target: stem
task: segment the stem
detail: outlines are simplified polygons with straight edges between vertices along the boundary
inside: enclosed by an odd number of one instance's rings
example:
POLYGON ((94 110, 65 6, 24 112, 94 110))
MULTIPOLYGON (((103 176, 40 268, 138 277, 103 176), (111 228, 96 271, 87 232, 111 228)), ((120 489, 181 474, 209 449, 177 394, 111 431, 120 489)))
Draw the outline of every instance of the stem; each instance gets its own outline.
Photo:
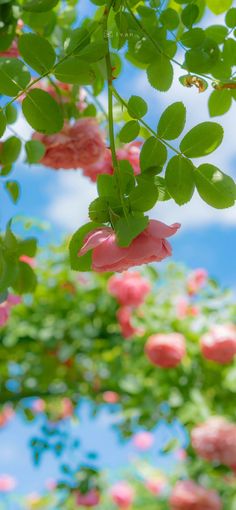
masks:
POLYGON ((108 115, 105 109, 99 99, 95 96, 93 94, 88 87, 84 86, 82 87, 93 100, 95 104, 96 104, 107 120, 108 120, 108 115))
POLYGON ((113 116, 113 88, 112 79, 113 81, 112 73, 112 69, 110 51, 109 45, 108 28, 108 19, 112 3, 112 1, 109 6, 105 8, 103 21, 104 37, 107 47, 107 51, 105 59, 106 63, 107 78, 108 94, 108 114, 109 134, 110 146, 114 171, 114 175, 116 176, 117 184, 121 203, 125 217, 127 217, 127 213, 123 195, 121 185, 121 178, 119 164, 117 159, 115 141, 114 127, 113 116))
MULTIPOLYGON (((143 119, 139 119, 140 124, 142 124, 150 133, 164 144, 171 150, 181 157, 184 157, 182 153, 176 149, 170 144, 156 133, 143 119)), ((120 95, 114 87, 112 87, 112 90, 113 94, 122 105, 127 109, 128 109, 128 107, 127 103, 120 95)))

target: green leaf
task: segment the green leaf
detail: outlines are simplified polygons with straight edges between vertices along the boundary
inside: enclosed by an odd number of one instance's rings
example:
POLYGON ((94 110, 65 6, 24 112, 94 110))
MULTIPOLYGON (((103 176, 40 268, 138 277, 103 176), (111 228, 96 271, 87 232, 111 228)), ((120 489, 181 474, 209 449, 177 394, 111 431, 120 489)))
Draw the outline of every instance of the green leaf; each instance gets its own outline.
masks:
POLYGON ((191 28, 194 23, 198 17, 199 15, 199 9, 197 5, 193 4, 186 6, 182 12, 181 17, 181 19, 183 23, 187 28, 191 28))
POLYGON ((162 177, 156 176, 155 179, 155 185, 158 191, 158 201, 164 201, 172 199, 167 189, 166 183, 164 178, 162 177))
POLYGON ((223 59, 225 64, 231 66, 232 66, 236 65, 236 42, 234 39, 230 38, 226 40, 223 47, 223 59))
POLYGON ((9 257, 5 258, 2 252, 0 252, 0 291, 1 293, 7 290, 7 289, 10 285, 11 287, 14 280, 16 273, 16 266, 15 261, 14 261, 9 257))
POLYGON ((141 171, 143 172, 148 169, 152 167, 157 167, 161 166, 161 167, 165 164, 167 157, 167 150, 165 146, 156 138, 152 136, 145 141, 141 150, 140 157, 140 163, 141 171))
POLYGON ((30 164, 38 163, 43 157, 45 153, 45 146, 40 141, 36 140, 33 140, 26 142, 25 147, 27 158, 27 162, 30 164))
POLYGON ((154 61, 148 66, 147 71, 147 75, 150 85, 159 91, 163 92, 167 91, 171 87, 173 79, 173 68, 171 63, 168 58, 161 54, 159 55, 157 54, 154 61))
POLYGON ((232 99, 231 91, 229 90, 216 90, 211 93, 208 103, 209 111, 211 117, 218 116, 225 114, 230 108, 231 107, 232 99))
POLYGON ((84 240, 88 233, 93 230, 94 230, 102 225, 94 222, 89 222, 77 230, 72 237, 70 241, 69 247, 70 259, 71 269, 78 271, 90 271, 91 267, 92 259, 92 252, 91 250, 82 256, 78 257, 78 253, 84 244, 84 240))
POLYGON ((7 121, 7 124, 12 124, 16 122, 17 118, 17 109, 13 104, 9 104, 5 109, 5 113, 7 121))
POLYGON ((218 168, 210 164, 204 164, 195 169, 195 181, 198 192, 202 199, 211 206, 218 209, 228 208, 234 205, 236 197, 236 186, 234 180, 230 177, 225 174, 218 168))
POLYGON ((178 14, 175 10, 171 8, 167 8, 161 12, 160 18, 160 22, 169 30, 175 30, 178 26, 180 21, 179 18, 178 14))
POLYGON ((6 118, 2 109, 0 109, 0 138, 2 137, 5 131, 6 127, 6 118))
POLYGON ((0 94, 4 94, 8 96, 15 96, 29 84, 31 77, 29 72, 24 63, 19 60, 15 58, 8 59, 6 58, 0 58, 0 94))
POLYGON ((17 203, 18 199, 19 201, 20 194, 20 190, 19 185, 17 181, 8 181, 5 183, 5 187, 11 198, 14 203, 17 203))
POLYGON ((157 132, 160 137, 168 140, 172 140, 179 137, 183 130, 185 125, 186 119, 186 108, 182 102, 176 102, 169 106, 162 114, 157 127, 157 132))
POLYGON ((212 122, 205 122, 200 124, 199 124, 190 130, 185 136, 181 142, 180 145, 181 152, 186 156, 192 158, 205 156, 211 153, 216 150, 221 143, 223 139, 223 134, 224 134, 222 126, 216 123, 212 122))
POLYGON ((41 12, 46 12, 52 9, 57 5, 59 0, 27 0, 25 1, 24 1, 22 6, 25 11, 36 12, 36 13, 41 12))
POLYGON ((89 206, 89 218, 93 221, 97 223, 102 222, 106 222, 110 221, 109 208, 109 204, 108 200, 104 197, 99 197, 94 200, 89 206))
POLYGON ((46 92, 42 90, 38 89, 32 89, 27 95, 22 104, 22 110, 25 117, 28 123, 37 131, 47 134, 51 134, 59 132, 62 129, 64 122, 63 116, 61 108, 55 100, 46 92))
POLYGON ((18 158, 20 154, 21 148, 21 142, 17 137, 13 136, 4 141, 2 146, 0 150, 0 160, 1 164, 6 165, 10 165, 15 162, 18 158))
POLYGON ((54 50, 50 43, 44 38, 38 35, 29 33, 23 35, 19 38, 18 45, 19 51, 21 55, 27 64, 37 72, 40 74, 44 74, 52 69, 56 59, 56 55, 54 50))
POLYGON ((102 174, 98 176, 97 181, 97 187, 99 196, 103 197, 107 197, 107 196, 116 198, 119 197, 117 184, 114 175, 102 174))
POLYGON ((21 294, 29 292, 33 292, 35 290, 37 283, 37 279, 35 274, 33 270, 29 265, 29 264, 23 262, 19 262, 18 267, 18 269, 16 279, 13 286, 14 290, 18 293, 21 294))
POLYGON ((84 61, 80 58, 76 56, 71 56, 56 66, 54 74, 57 79, 58 80, 64 83, 86 85, 88 85, 93 83, 95 79, 95 74, 91 66, 84 61))
POLYGON ((29 238, 27 239, 18 241, 18 252, 19 256, 24 255, 31 257, 35 257, 37 250, 37 240, 34 238, 29 238))
POLYGON ((87 29, 83 28, 77 28, 71 32, 65 42, 65 49, 66 53, 73 53, 77 54, 78 53, 90 43, 90 35, 87 29))
POLYGON ((106 56, 107 52, 107 45, 106 43, 102 41, 97 41, 99 42, 93 42, 88 45, 83 49, 79 51, 74 51, 74 53, 76 53, 80 59, 84 60, 90 63, 96 62, 100 60, 106 56))
POLYGON ((5 165, 7 166, 3 166, 0 171, 0 175, 4 177, 8 175, 9 175, 12 170, 12 165, 5 165))
POLYGON ((229 10, 226 14, 225 19, 226 25, 230 28, 235 28, 236 26, 236 7, 234 7, 230 9, 229 10))
POLYGON ((156 203, 158 199, 158 190, 155 186, 153 180, 148 181, 143 179, 139 179, 137 187, 130 193, 129 200, 132 210, 135 211, 145 212, 153 208, 156 203))
POLYGON ((165 177, 165 181, 167 186, 168 191, 172 197, 178 205, 182 205, 190 201, 192 197, 194 190, 195 186, 194 177, 194 167, 190 160, 187 159, 180 156, 175 156, 171 158, 167 166, 165 177))
POLYGON ((212 39, 218 44, 222 44, 227 36, 228 32, 228 28, 222 25, 210 25, 212 26, 207 27, 205 31, 206 35, 211 39, 212 39))
POLYGON ((214 14, 218 15, 223 13, 229 9, 231 7, 232 3, 233 0, 206 0, 206 3, 208 7, 214 14))
POLYGON ((122 127, 122 128, 119 133, 119 137, 120 141, 126 143, 130 142, 136 138, 139 134, 140 128, 139 122, 135 120, 133 120, 128 122, 122 127))
POLYGON ((181 37, 181 41, 183 45, 189 48, 195 48, 202 45, 203 42, 205 38, 205 34, 203 29, 199 28, 193 28, 183 33, 181 37))
POLYGON ((148 108, 146 101, 144 101, 141 97, 137 96, 131 96, 131 97, 128 102, 128 112, 130 116, 136 119, 139 119, 146 115, 148 108))
POLYGON ((149 222, 149 217, 140 216, 136 217, 131 215, 126 218, 119 218, 115 226, 116 235, 116 239, 119 246, 124 247, 128 247, 131 243, 147 226, 149 222))
POLYGON ((206 38, 200 48, 195 48, 187 51, 185 55, 185 65, 187 69, 191 72, 198 73, 205 73, 209 72, 212 68, 219 60, 219 49, 216 42, 211 39, 206 38))
MULTIPOLYGON (((133 169, 130 163, 126 160, 121 160, 118 162, 121 180, 120 184, 121 192, 124 194, 129 194, 135 186, 135 178, 133 169)), ((115 181, 117 178, 117 188, 118 186, 118 179, 116 173, 114 176, 115 181)))

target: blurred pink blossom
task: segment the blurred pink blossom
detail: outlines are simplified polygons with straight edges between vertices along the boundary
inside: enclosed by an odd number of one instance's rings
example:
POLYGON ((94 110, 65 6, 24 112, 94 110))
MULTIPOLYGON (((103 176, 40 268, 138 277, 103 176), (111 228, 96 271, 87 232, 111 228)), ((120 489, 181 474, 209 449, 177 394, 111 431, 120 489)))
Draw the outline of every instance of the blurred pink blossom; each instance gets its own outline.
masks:
POLYGON ((129 272, 127 271, 118 276, 119 275, 114 275, 109 279, 108 284, 108 290, 110 294, 114 296, 121 305, 128 306, 132 306, 137 307, 143 303, 148 293, 150 292, 151 288, 150 284, 147 279, 142 276, 139 272, 129 272))
POLYGON ((208 278, 208 274, 206 270, 202 268, 198 268, 190 273, 187 282, 187 289, 189 294, 192 295, 198 293, 199 290, 204 287, 207 282, 208 278))
POLYGON ((134 491, 130 484, 124 481, 123 481, 116 483, 111 489, 111 496, 112 500, 118 507, 119 508, 123 510, 128 510, 132 505, 134 498, 134 491))
POLYGON ((113 404, 117 403, 119 400, 120 399, 119 394, 113 391, 105 391, 103 394, 103 399, 106 403, 113 404))
POLYGON ((214 491, 206 489, 203 487, 190 480, 184 480, 177 483, 172 492, 170 499, 170 509, 173 510, 222 510, 222 504, 219 495, 214 491))
POLYGON ((152 478, 148 479, 145 483, 146 488, 154 495, 159 495, 163 490, 166 486, 166 481, 162 478, 161 478, 155 477, 157 478, 152 478))
POLYGON ((211 360, 217 363, 222 364, 226 364, 231 362, 236 354, 236 326, 232 324, 226 325, 216 325, 211 328, 210 331, 203 335, 200 341, 201 350, 203 355, 206 359, 211 360))
POLYGON ((99 504, 100 500, 100 495, 97 489, 91 489, 90 491, 85 494, 80 493, 76 493, 76 505, 78 506, 91 507, 96 506, 99 504))
POLYGON ((30 257, 26 255, 21 255, 19 259, 20 261, 25 263, 32 267, 33 268, 37 267, 36 266, 36 262, 34 258, 32 257, 30 257))
POLYGON ((140 431, 133 436, 133 443, 136 448, 140 450, 147 450, 151 448, 154 442, 154 438, 153 434, 147 431, 140 431))
POLYGON ((191 433, 191 437, 192 445, 198 455, 203 458, 209 461, 216 462, 232 467, 236 466, 236 424, 227 421, 223 418, 219 417, 212 417, 205 422, 195 427, 191 433))
POLYGON ((13 490, 16 486, 16 479, 6 474, 2 474, 1 476, 0 474, 0 492, 9 492, 13 490))
POLYGON ((186 350, 185 347, 185 339, 183 335, 179 333, 169 333, 164 334, 156 334, 149 337, 147 342, 145 346, 145 351, 146 355, 151 363, 157 366, 164 368, 170 368, 175 367, 180 364, 181 361, 185 355, 186 350))

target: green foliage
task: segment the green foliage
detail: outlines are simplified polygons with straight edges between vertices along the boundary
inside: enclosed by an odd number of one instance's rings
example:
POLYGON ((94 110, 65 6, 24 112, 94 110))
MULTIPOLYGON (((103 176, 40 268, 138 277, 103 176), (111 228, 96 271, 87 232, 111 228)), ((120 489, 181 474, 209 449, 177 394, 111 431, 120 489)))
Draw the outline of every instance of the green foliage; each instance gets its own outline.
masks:
POLYGON ((183 130, 185 125, 186 119, 186 108, 182 102, 176 102, 169 106, 163 113, 158 123, 157 132, 160 137, 168 140, 172 140, 179 137, 183 130))
POLYGON ((211 153, 216 150, 218 146, 222 143, 223 135, 223 129, 219 124, 211 122, 205 122, 196 126, 189 131, 184 137, 180 144, 180 148, 184 155, 191 158, 203 157, 211 153))
POLYGON ((230 90, 216 90, 211 93, 211 94, 209 98, 208 106, 209 108, 209 112, 211 117, 223 115, 224 114, 230 109, 232 101, 232 96, 230 90))
POLYGON ((128 102, 128 112, 130 116, 134 118, 139 119, 146 115, 148 108, 147 104, 141 97, 137 96, 131 96, 131 97, 128 102))
POLYGON ((45 153, 45 147, 42 143, 37 140, 32 140, 27 142, 26 141, 25 148, 27 157, 27 161, 29 164, 33 164, 39 162, 43 157, 45 153))
POLYGON ((15 58, 8 59, 6 58, 0 58, 0 93, 9 96, 15 96, 29 84, 31 76, 28 70, 24 64, 19 60, 15 58))
POLYGON ((95 79, 95 75, 93 69, 82 59, 76 56, 71 56, 66 59, 57 65, 55 72, 55 77, 60 81, 64 83, 84 85, 88 85, 93 83, 95 79))
POLYGON ((52 134, 57 132, 61 130, 63 126, 63 118, 62 111, 60 107, 56 101, 46 92, 42 90, 38 89, 34 89, 29 92, 28 93, 22 104, 22 110, 25 117, 28 123, 37 131, 47 134, 52 134))
POLYGON ((156 56, 155 61, 148 67, 147 72, 147 76, 150 84, 156 89, 162 92, 168 91, 172 84, 173 78, 173 67, 169 59, 164 55, 161 54, 156 56))
POLYGON ((140 128, 138 121, 133 120, 128 122, 122 127, 122 128, 119 133, 119 138, 121 142, 125 142, 126 143, 130 142, 136 138, 139 134, 140 128))
POLYGON ((228 176, 216 167, 210 164, 201 164, 195 172, 195 180, 197 189, 201 197, 210 205, 218 209, 223 209, 234 205, 236 197, 236 186, 232 178, 228 176))
POLYGON ((194 177, 194 167, 191 161, 181 156, 174 156, 169 162, 166 169, 165 179, 168 191, 177 204, 182 205, 190 201, 192 197, 194 190, 195 186, 194 177))
POLYGON ((54 49, 48 41, 42 37, 35 34, 24 34, 19 38, 18 47, 21 55, 27 64, 36 71, 40 74, 46 73, 51 70, 54 64, 56 59, 56 55, 54 49))

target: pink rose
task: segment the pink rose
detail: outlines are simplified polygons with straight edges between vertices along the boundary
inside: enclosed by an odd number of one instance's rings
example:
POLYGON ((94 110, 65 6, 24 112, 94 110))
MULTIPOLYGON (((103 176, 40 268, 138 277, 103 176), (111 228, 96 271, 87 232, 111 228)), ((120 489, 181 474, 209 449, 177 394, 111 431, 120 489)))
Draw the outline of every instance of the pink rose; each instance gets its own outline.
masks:
POLYGON ((157 334, 150 336, 145 346, 145 353, 151 363, 157 366, 165 368, 170 368, 175 367, 179 365, 186 352, 185 347, 185 340, 184 336, 178 333, 171 333, 167 334, 157 334))
POLYGON ((90 491, 85 494, 79 493, 79 491, 76 495, 76 502, 77 506, 91 507, 96 506, 99 504, 100 500, 100 496, 99 492, 95 489, 91 489, 90 491))
POLYGON ((208 490, 201 486, 190 480, 183 481, 179 481, 174 488, 171 495, 170 500, 170 509, 173 510, 222 510, 222 504, 219 496, 217 492, 210 490, 208 490))
POLYGON ((112 500, 120 509, 124 510, 128 510, 131 506, 133 502, 134 498, 134 491, 132 487, 126 482, 121 481, 114 485, 111 489, 111 496, 112 500))
POLYGON ((10 406, 12 405, 5 405, 0 413, 0 428, 6 426, 10 420, 14 417, 15 413, 14 409, 10 406))
POLYGON ((174 235, 180 227, 178 223, 168 226, 161 222, 154 220, 150 220, 148 227, 131 242, 130 246, 126 247, 119 247, 116 241, 115 233, 111 227, 104 227, 98 228, 92 231, 85 237, 83 246, 79 251, 78 256, 82 256, 90 250, 93 250, 92 257, 92 269, 97 272, 116 271, 124 271, 131 267, 157 261, 161 261, 172 254, 171 246, 165 238, 174 235))
POLYGON ((20 261, 25 263, 29 265, 30 267, 34 268, 36 267, 36 263, 34 258, 32 257, 30 257, 26 255, 21 255, 19 259, 20 261))
POLYGON ((162 478, 152 478, 148 480, 145 483, 146 488, 148 489, 150 493, 157 496, 158 495, 162 492, 166 485, 166 481, 162 478))
POLYGON ((4 474, 0 475, 0 492, 9 492, 13 490, 16 486, 16 480, 12 477, 8 475, 4 474))
POLYGON ((11 58, 15 58, 19 57, 19 53, 18 49, 17 42, 15 39, 12 43, 11 47, 4 51, 0 52, 0 57, 11 58))
POLYGON ((198 455, 207 460, 213 462, 217 462, 233 468, 236 464, 236 424, 227 421, 223 418, 219 417, 212 417, 204 423, 197 426, 192 430, 191 437, 192 445, 198 455))
POLYGON ((188 278, 187 282, 187 286, 188 292, 190 295, 195 294, 205 285, 208 279, 208 274, 206 270, 202 268, 200 268, 191 272, 188 278))
POLYGON ((127 339, 130 338, 135 335, 139 335, 142 334, 142 329, 133 327, 132 322, 132 310, 131 308, 127 306, 122 306, 117 312, 117 317, 121 331, 122 336, 127 339))
POLYGON ((233 359, 236 353, 236 326, 232 325, 214 325, 209 332, 203 335, 200 341, 201 349, 203 355, 206 359, 211 360, 217 363, 221 364, 225 364, 230 363, 233 359))
POLYGON ((137 433, 133 436, 133 443, 136 448, 144 451, 150 449, 153 445, 154 441, 154 437, 152 433, 146 431, 142 431, 137 433))
MULTIPOLYGON (((88 177, 94 182, 95 182, 100 174, 113 174, 114 170, 113 166, 111 153, 110 149, 106 149, 103 159, 97 163, 87 166, 83 170, 83 174, 88 177)), ((140 167, 139 163, 140 149, 142 142, 132 142, 126 145, 125 145, 117 150, 116 155, 118 160, 128 160, 133 168, 135 176, 140 173, 140 167)))
POLYGON ((114 275, 109 279, 108 286, 108 290, 117 300, 121 305, 128 306, 132 306, 137 307, 143 303, 147 295, 151 289, 150 283, 148 282, 146 278, 142 277, 140 273, 136 272, 124 272, 120 276, 114 275))
POLYGON ((117 403, 118 402, 120 398, 118 394, 119 393, 117 393, 113 391, 107 391, 103 393, 103 399, 106 403, 113 404, 117 403))
POLYGON ((83 168, 96 162, 102 159, 105 151, 105 144, 97 123, 94 118, 82 118, 72 125, 66 124, 65 125, 61 132, 53 135, 44 135, 40 133, 34 133, 32 139, 41 141, 45 145, 46 151, 41 161, 43 165, 56 169, 74 169, 83 168))

